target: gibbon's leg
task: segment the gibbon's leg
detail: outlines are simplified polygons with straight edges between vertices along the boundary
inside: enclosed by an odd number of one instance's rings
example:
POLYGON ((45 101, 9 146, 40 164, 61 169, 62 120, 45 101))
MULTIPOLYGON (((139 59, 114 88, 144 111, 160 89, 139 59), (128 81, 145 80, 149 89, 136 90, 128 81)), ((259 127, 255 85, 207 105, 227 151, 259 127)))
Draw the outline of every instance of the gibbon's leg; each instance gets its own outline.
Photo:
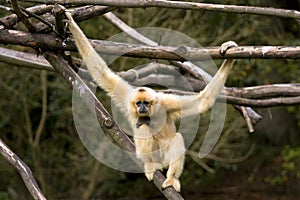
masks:
POLYGON ((173 186, 176 191, 180 191, 180 187, 181 189, 179 178, 183 170, 184 164, 184 156, 185 152, 184 141, 181 134, 180 133, 176 133, 176 134, 169 142, 169 149, 166 149, 165 156, 165 161, 169 163, 169 167, 167 172, 166 179, 162 185, 162 188, 165 188, 169 186, 173 186))
MULTIPOLYGON (((173 119, 177 119, 181 117, 202 113, 206 111, 213 105, 224 85, 227 79, 229 73, 235 61, 234 59, 225 59, 221 66, 215 75, 205 88, 197 95, 184 95, 182 96, 170 94, 164 94, 160 95, 161 104, 170 114, 173 119)), ((220 54, 225 54, 228 49, 238 46, 234 41, 228 41, 230 42, 223 43, 220 50, 220 54)))
POLYGON ((84 61, 91 75, 97 84, 99 86, 107 92, 111 96, 114 101, 123 111, 128 111, 124 108, 127 108, 127 103, 130 95, 133 90, 133 87, 112 71, 110 70, 105 62, 98 54, 94 49, 83 32, 81 30, 74 20, 69 12, 64 13, 69 20, 69 28, 74 38, 75 42, 80 54, 84 61))
POLYGON ((157 141, 153 138, 151 134, 148 126, 144 125, 142 125, 135 133, 134 141, 136 148, 136 154, 137 158, 141 160, 143 162, 144 166, 144 171, 145 175, 149 181, 153 180, 153 176, 155 171, 158 169, 162 169, 162 164, 158 163, 160 162, 160 153, 158 147, 157 141))

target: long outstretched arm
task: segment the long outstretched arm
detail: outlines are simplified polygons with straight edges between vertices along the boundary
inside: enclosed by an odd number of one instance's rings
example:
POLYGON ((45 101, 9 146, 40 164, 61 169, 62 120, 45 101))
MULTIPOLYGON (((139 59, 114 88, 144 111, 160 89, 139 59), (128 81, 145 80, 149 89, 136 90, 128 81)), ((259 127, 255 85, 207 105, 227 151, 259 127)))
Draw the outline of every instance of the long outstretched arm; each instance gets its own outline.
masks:
POLYGON ((94 49, 83 32, 81 30, 74 20, 69 12, 66 12, 66 15, 69 20, 69 28, 74 38, 75 42, 80 54, 84 61, 91 75, 97 84, 103 89, 112 97, 113 101, 117 104, 122 108, 127 107, 126 102, 128 99, 127 95, 128 95, 132 92, 133 88, 130 84, 125 81, 120 77, 110 70, 105 62, 98 54, 94 49))
MULTIPOLYGON (((227 79, 229 73, 235 61, 234 59, 225 59, 221 66, 213 78, 204 89, 198 95, 192 96, 185 96, 171 95, 167 94, 161 96, 161 102, 164 107, 171 113, 171 116, 178 118, 181 116, 185 116, 202 113, 206 111, 211 108, 217 98, 225 83, 227 79)), ((222 44, 221 53, 225 53, 227 49, 232 47, 239 46, 235 42, 231 41, 222 44)))

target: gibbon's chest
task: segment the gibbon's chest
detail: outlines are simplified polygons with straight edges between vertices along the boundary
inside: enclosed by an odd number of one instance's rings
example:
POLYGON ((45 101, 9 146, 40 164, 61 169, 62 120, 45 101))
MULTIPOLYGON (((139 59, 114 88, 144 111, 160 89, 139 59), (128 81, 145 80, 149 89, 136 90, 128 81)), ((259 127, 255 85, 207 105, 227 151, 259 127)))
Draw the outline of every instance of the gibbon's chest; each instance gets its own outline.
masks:
POLYGON ((134 131, 134 135, 137 137, 153 137, 153 138, 158 140, 173 137, 176 135, 176 129, 174 121, 168 116, 165 119, 152 117, 144 117, 136 118, 135 123, 134 125, 133 123, 134 131))

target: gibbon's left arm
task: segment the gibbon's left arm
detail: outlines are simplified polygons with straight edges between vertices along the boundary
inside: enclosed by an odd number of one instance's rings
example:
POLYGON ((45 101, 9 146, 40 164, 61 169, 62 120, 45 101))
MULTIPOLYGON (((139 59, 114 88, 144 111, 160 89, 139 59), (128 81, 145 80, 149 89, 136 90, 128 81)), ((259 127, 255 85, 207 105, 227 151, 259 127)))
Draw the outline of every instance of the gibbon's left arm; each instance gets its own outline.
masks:
MULTIPOLYGON (((207 85, 198 95, 192 96, 183 96, 166 94, 162 94, 160 100, 161 98, 161 103, 164 108, 175 118, 183 117, 185 116, 199 114, 205 112, 212 107, 219 94, 223 87, 227 79, 229 73, 235 61, 234 59, 225 59, 221 66, 211 81, 207 85)), ((238 46, 234 41, 228 41, 230 42, 223 43, 221 47, 220 53, 223 54, 230 48, 233 47, 238 46)))
POLYGON ((108 93, 112 98, 115 103, 124 111, 128 107, 127 102, 129 98, 128 95, 130 95, 133 90, 133 87, 112 71, 108 67, 104 60, 99 56, 90 43, 85 35, 81 30, 73 19, 71 13, 67 12, 65 13, 69 21, 69 28, 74 38, 75 42, 80 54, 82 57, 92 77, 98 85, 108 93))

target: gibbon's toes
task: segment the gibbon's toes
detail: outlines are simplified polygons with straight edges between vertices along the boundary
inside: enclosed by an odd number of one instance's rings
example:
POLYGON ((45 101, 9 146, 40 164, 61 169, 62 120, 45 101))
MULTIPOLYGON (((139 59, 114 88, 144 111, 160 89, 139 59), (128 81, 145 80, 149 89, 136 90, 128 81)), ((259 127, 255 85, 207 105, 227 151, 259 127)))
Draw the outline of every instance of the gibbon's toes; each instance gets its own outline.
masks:
POLYGON ((145 169, 145 175, 149 181, 153 180, 153 177, 156 170, 158 170, 162 169, 162 165, 158 163, 154 163, 156 162, 152 163, 145 163, 144 167, 145 169))
POLYGON ((173 177, 171 178, 167 178, 162 185, 163 190, 164 189, 168 187, 173 186, 176 191, 180 192, 180 183, 178 179, 173 177))
POLYGON ((148 180, 148 181, 152 181, 153 179, 154 172, 146 172, 145 175, 148 180))
POLYGON ((225 55, 226 51, 231 48, 233 47, 237 47, 238 46, 236 42, 232 41, 227 41, 229 42, 226 42, 221 45, 220 52, 221 55, 225 55))

